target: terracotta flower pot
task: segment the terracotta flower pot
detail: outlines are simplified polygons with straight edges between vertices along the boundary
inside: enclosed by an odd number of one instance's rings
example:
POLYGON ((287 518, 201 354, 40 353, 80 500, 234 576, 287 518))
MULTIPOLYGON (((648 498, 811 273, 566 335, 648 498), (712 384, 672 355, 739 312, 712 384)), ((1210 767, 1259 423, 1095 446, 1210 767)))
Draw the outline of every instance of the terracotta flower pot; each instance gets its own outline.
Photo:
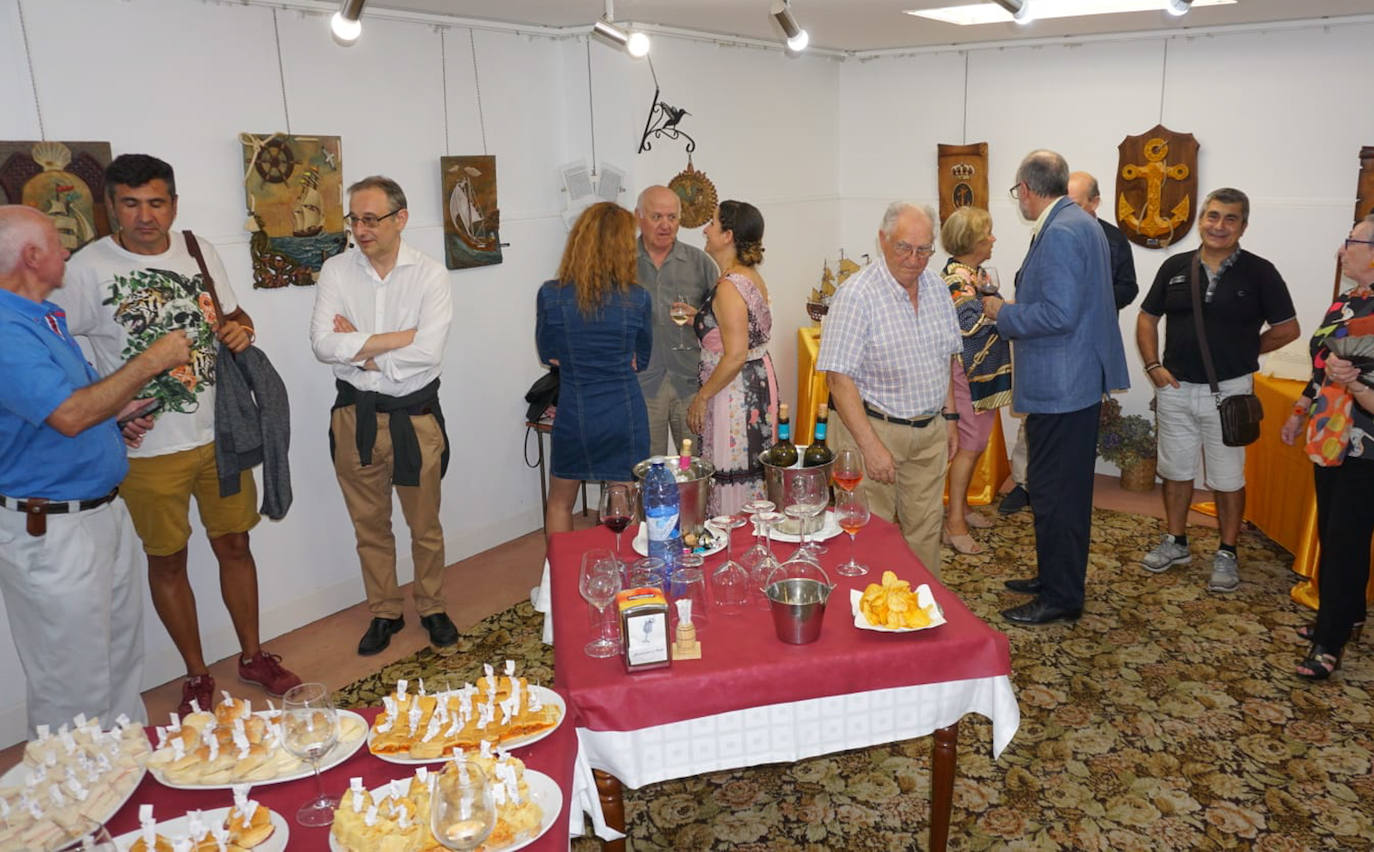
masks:
POLYGON ((1121 472, 1121 483, 1124 490, 1138 492, 1147 492, 1153 489, 1156 479, 1156 458, 1148 458, 1128 467, 1122 467, 1121 472))

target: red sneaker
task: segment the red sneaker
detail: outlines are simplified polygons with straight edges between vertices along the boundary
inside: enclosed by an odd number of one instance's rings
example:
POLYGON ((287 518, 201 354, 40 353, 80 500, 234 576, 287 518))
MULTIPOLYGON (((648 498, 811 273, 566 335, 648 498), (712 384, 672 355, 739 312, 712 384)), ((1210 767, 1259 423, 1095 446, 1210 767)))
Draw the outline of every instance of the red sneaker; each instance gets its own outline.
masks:
POLYGON ((208 674, 189 677, 183 683, 182 701, 178 707, 179 716, 184 717, 193 712, 191 701, 195 699, 200 710, 213 712, 213 703, 215 691, 215 683, 213 677, 208 674))
POLYGON ((270 696, 278 698, 293 687, 301 683, 301 678, 280 665, 281 657, 260 649, 256 656, 252 657, 246 663, 240 658, 238 669, 239 679, 244 682, 261 686, 270 696))

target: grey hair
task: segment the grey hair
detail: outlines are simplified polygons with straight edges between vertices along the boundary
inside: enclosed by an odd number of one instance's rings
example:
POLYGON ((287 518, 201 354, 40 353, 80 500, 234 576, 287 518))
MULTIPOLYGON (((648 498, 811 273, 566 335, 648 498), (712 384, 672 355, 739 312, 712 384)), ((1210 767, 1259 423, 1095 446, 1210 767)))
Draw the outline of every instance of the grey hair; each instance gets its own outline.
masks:
POLYGON ((1018 182, 1024 182, 1031 193, 1043 197, 1050 198, 1067 195, 1069 171, 1067 162, 1059 153, 1046 149, 1039 149, 1028 154, 1023 160, 1018 168, 1016 175, 1018 182))
POLYGON ((884 236, 890 239, 895 233, 898 219, 906 212, 915 212, 925 217, 928 222, 934 227, 936 219, 933 209, 927 205, 918 205, 903 201, 894 201, 887 208, 881 222, 880 229, 884 236))
POLYGON ((392 212, 403 209, 407 209, 408 205, 405 193, 397 182, 385 176, 373 175, 364 178, 349 186, 347 191, 350 197, 356 192, 369 189, 379 189, 385 194, 392 212))
POLYGON ((46 218, 38 211, 24 205, 2 205, 0 209, 0 275, 6 275, 14 271, 21 261, 24 250, 31 245, 42 245, 45 241, 44 225, 46 218))
POLYGON ((1250 210, 1250 204, 1247 194, 1240 190, 1232 187, 1223 187, 1212 191, 1205 198, 1202 209, 1206 209, 1207 205, 1214 200, 1222 204, 1241 204, 1242 224, 1247 224, 1250 210))
POLYGON ((1097 178, 1086 172, 1081 172, 1082 175, 1087 178, 1088 182, 1087 193, 1087 199, 1090 201, 1100 197, 1100 188, 1097 178))
POLYGON ((644 188, 638 196, 634 212, 639 216, 643 216, 645 212, 645 205, 647 197, 653 190, 664 189, 671 193, 677 202, 680 216, 681 208, 681 198, 671 188, 661 185, 651 185, 644 188))

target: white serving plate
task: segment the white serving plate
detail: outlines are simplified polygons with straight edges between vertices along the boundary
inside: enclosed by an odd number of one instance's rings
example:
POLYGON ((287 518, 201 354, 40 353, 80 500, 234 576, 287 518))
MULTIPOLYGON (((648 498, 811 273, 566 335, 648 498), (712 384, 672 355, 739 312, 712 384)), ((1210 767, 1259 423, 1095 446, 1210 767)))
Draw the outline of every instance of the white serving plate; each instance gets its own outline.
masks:
POLYGON ((930 623, 924 627, 910 628, 891 628, 869 624, 860 610, 860 603, 863 592, 857 589, 851 589, 851 606, 855 628, 877 632, 902 633, 931 629, 947 623, 942 609, 936 601, 928 585, 923 583, 916 588, 917 603, 930 617, 930 623))
MULTIPOLYGON (((700 551, 693 551, 704 557, 723 551, 726 547, 726 539, 717 529, 708 523, 704 525, 710 527, 712 534, 712 545, 700 551)), ((632 542, 632 546, 635 552, 642 556, 648 556, 647 525, 641 524, 636 527, 636 532, 632 542)))
MULTIPOLYGON (((160 769, 153 767, 149 769, 156 780, 165 786, 176 789, 195 790, 230 789, 237 784, 246 783, 256 787, 284 783, 312 776, 315 772, 308 763, 303 763, 303 769, 270 779, 253 781, 237 781, 220 784, 185 784, 172 782, 166 779, 160 769)), ((358 751, 367 740, 367 736, 359 736, 355 739, 346 741, 341 738, 331 750, 320 761, 319 770, 323 772, 345 761, 358 751)), ((341 709, 337 711, 341 721, 344 716, 353 717, 365 733, 368 729, 368 724, 362 716, 352 711, 341 709)), ((278 714, 281 711, 264 711, 278 714)))
MULTIPOLYGON (((146 766, 138 770, 137 778, 129 789, 128 793, 102 815, 92 815, 98 823, 103 824, 116 814, 132 796, 148 772, 146 766)), ((12 767, 0 776, 0 788, 14 786, 22 786, 30 775, 30 767, 22 762, 12 767)))
MULTIPOLYGON (((828 511, 824 513, 822 526, 817 532, 807 534, 807 541, 823 541, 839 535, 842 531, 833 511, 828 511)), ((772 537, 773 541, 797 543, 801 541, 800 536, 795 533, 785 532, 779 527, 786 525, 795 526, 795 520, 789 518, 773 530, 772 537)))
MULTIPOLYGON (((270 811, 270 820, 275 829, 272 835, 261 844, 254 848, 254 852, 286 852, 289 836, 289 827, 283 816, 275 811, 270 811)), ((169 840, 184 835, 188 827, 188 818, 184 815, 173 820, 157 821, 157 832, 169 840)), ((113 838, 118 851, 127 852, 141 835, 141 829, 137 829, 113 838)), ((204 823, 222 825, 231 808, 225 807, 202 811, 204 823)))
MULTIPOLYGON (((510 852, 527 847, 545 834, 562 812, 563 796, 561 789, 556 781, 543 773, 526 768, 523 773, 531 798, 541 806, 541 821, 538 833, 507 846, 496 847, 484 846, 479 847, 479 852, 510 852)), ((331 833, 330 838, 330 852, 345 852, 345 848, 338 844, 331 833)), ((384 790, 385 786, 374 788, 373 793, 384 790)), ((345 804, 348 793, 344 797, 345 804)))
MULTIPOLYGON (((528 691, 532 694, 537 694, 544 705, 557 705, 560 709, 560 717, 558 723, 551 728, 526 736, 508 740, 499 744, 500 749, 507 751, 538 742, 556 731, 567 720, 567 706, 561 695, 550 689, 537 685, 528 685, 528 691)), ((371 746, 373 731, 369 727, 367 738, 370 753, 380 760, 399 765, 430 765, 444 762, 452 756, 448 754, 433 758, 422 759, 390 754, 378 754, 372 751, 371 746)))

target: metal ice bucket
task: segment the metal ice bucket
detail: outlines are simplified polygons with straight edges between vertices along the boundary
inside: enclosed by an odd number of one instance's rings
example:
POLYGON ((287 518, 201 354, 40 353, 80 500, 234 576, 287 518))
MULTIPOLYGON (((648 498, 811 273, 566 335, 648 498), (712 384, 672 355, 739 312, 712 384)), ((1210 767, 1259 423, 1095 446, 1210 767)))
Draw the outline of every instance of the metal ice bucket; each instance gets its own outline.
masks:
MULTIPOLYGON (((774 503, 778 512, 783 512, 787 503, 787 494, 798 471, 811 468, 803 468, 800 456, 806 447, 798 447, 799 459, 795 465, 785 468, 770 464, 764 457, 767 451, 759 456, 759 460, 763 466, 765 478, 766 499, 774 503)), ((792 535, 798 534, 797 521, 790 518, 775 526, 776 531, 792 535)), ((806 521, 806 533, 809 535, 820 530, 824 523, 824 512, 806 521)), ((824 471, 828 488, 831 481, 833 460, 815 468, 824 471)))
MULTIPOLYGON (((694 534, 700 537, 707 519, 706 509, 714 468, 710 463, 699 457, 692 457, 687 473, 688 479, 678 482, 679 498, 679 522, 682 535, 694 534)), ((636 520, 643 522, 642 483, 651 465, 651 459, 646 459, 635 465, 632 470, 637 486, 634 490, 636 520)), ((677 474, 680 456, 663 456, 669 470, 677 474)))
MULTIPOLYGON (((765 589, 777 636, 781 641, 791 644, 806 644, 816 641, 819 637, 828 597, 836 586, 829 584, 827 575, 827 582, 805 577, 789 577, 770 582, 765 589)), ((826 576, 819 566, 814 567, 822 576, 826 576)), ((769 579, 783 569, 778 568, 769 579)))

